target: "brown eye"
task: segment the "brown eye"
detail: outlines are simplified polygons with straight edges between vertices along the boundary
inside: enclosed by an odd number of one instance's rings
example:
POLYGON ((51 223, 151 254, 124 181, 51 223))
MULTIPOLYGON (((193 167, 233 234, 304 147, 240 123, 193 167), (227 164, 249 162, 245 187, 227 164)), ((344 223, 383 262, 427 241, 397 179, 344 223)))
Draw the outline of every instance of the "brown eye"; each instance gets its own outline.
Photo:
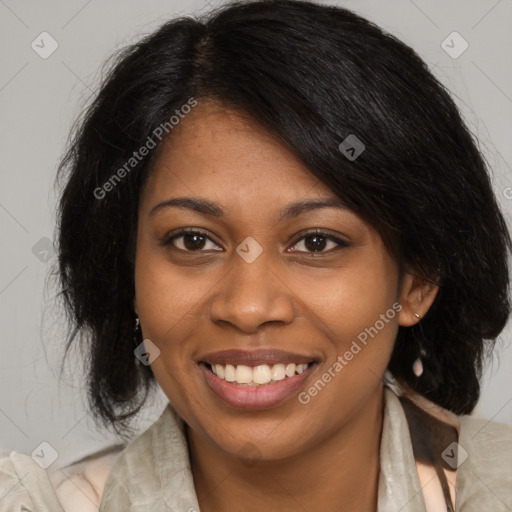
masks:
POLYGON ((166 238, 162 245, 171 246, 176 249, 188 252, 202 252, 209 241, 214 245, 213 250, 218 250, 214 247, 218 247, 206 234, 200 231, 193 231, 183 230, 167 238, 166 238))
POLYGON ((329 248, 335 250, 342 247, 348 247, 348 244, 342 240, 328 234, 319 232, 314 232, 305 235, 293 244, 292 248, 296 248, 301 243, 303 243, 305 250, 300 250, 297 252, 311 252, 315 253, 334 252, 331 250, 324 250, 329 243, 334 244, 329 248))

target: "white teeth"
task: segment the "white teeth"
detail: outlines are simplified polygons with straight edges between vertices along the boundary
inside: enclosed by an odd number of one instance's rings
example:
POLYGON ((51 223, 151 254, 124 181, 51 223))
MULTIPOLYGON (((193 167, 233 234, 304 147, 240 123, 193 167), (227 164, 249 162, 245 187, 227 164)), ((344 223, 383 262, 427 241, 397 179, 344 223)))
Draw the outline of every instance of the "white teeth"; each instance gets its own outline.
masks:
POLYGON ((283 364, 277 364, 272 367, 271 371, 271 375, 272 379, 276 381, 282 380, 286 377, 285 370, 285 365, 283 364))
POLYGON ((286 376, 291 377, 295 374, 296 365, 292 363, 287 365, 285 370, 286 376))
POLYGON ((210 365, 212 372, 220 378, 227 381, 242 385, 247 385, 251 386, 268 384, 273 382, 277 382, 289 377, 303 373, 308 368, 308 364, 297 364, 291 363, 286 365, 281 363, 270 366, 265 364, 254 367, 250 367, 245 365, 228 365, 214 364, 210 365))
POLYGON ((247 366, 243 365, 238 365, 236 368, 235 375, 235 379, 237 383, 244 384, 249 384, 253 379, 253 372, 251 368, 247 366))
POLYGON ((268 365, 262 365, 254 368, 253 371, 252 381, 257 384, 264 384, 269 383, 272 379, 271 370, 268 365))
POLYGON ((233 382, 236 380, 235 377, 235 370, 234 366, 230 365, 226 365, 225 370, 225 375, 224 379, 229 382, 233 382))
POLYGON ((307 364, 301 364, 296 366, 296 371, 299 375, 300 374, 307 368, 307 364))
POLYGON ((225 378, 225 371, 223 366, 218 364, 216 365, 212 365, 212 371, 215 366, 215 370, 217 370, 213 372, 219 377, 223 379, 225 378))

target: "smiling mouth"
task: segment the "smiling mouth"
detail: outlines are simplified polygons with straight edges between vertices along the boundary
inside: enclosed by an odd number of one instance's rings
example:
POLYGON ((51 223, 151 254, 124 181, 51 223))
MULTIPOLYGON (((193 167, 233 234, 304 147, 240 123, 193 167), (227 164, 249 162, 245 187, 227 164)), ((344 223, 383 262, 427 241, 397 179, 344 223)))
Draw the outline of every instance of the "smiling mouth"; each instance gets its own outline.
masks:
POLYGON ((301 374, 310 367, 315 364, 314 360, 309 363, 302 363, 298 364, 292 363, 280 363, 271 365, 265 364, 255 366, 222 364, 215 364, 206 362, 202 363, 208 370, 219 378, 229 383, 241 386, 268 386, 288 379, 301 374))

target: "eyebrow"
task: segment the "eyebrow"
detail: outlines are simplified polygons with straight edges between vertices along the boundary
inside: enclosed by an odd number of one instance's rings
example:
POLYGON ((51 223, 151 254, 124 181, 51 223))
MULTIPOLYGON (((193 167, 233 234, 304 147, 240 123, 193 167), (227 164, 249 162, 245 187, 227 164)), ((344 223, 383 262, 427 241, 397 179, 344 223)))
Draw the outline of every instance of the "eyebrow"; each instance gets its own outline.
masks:
MULTIPOLYGON (((169 199, 159 203, 153 207, 149 213, 150 217, 161 211, 171 207, 175 207, 192 210, 204 215, 220 218, 226 215, 226 211, 219 205, 206 199, 194 197, 180 197, 169 199)), ((292 203, 288 205, 280 211, 280 216, 279 221, 288 220, 310 211, 326 208, 335 208, 343 210, 349 210, 341 199, 331 198, 320 198, 316 199, 304 200, 292 203)))

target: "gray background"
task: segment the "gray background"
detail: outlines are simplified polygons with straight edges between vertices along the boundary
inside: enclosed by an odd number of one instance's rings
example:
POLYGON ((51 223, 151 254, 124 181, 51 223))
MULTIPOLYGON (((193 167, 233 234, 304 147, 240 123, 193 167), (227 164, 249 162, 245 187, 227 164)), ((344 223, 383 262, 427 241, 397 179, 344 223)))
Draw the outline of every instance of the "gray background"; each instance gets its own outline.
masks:
MULTIPOLYGON (((165 20, 179 14, 199 13, 222 2, 162 0, 53 1, 0 0, 0 49, 2 60, 0 74, 1 164, 0 203, 1 252, 0 281, 1 356, 0 364, 0 449, 30 453, 43 441, 49 442, 59 454, 57 466, 109 444, 116 438, 111 434, 98 431, 87 412, 79 362, 84 358, 76 352, 59 382, 58 371, 64 345, 63 314, 55 305, 55 286, 45 286, 51 266, 55 261, 51 249, 54 227, 56 196, 53 186, 56 167, 63 150, 71 124, 97 86, 102 64, 116 50, 150 32, 165 20), (43 32, 48 32, 58 43, 57 51, 44 60, 30 45, 43 32)), ((434 73, 453 92, 455 100, 479 141, 491 169, 495 190, 509 222, 512 211, 512 161, 511 135, 512 94, 511 53, 512 0, 435 1, 403 0, 323 1, 327 4, 346 6, 366 16, 410 45, 425 59, 434 73), (457 58, 450 57, 440 44, 456 30, 470 46, 457 58)), ((499 348, 484 376, 482 397, 474 415, 512 424, 512 351, 510 347, 510 324, 500 337, 499 348)), ((161 392, 140 417, 139 431, 154 421, 166 401, 161 392)), ((452 37, 447 40, 452 52, 460 52, 462 40, 452 37)))

